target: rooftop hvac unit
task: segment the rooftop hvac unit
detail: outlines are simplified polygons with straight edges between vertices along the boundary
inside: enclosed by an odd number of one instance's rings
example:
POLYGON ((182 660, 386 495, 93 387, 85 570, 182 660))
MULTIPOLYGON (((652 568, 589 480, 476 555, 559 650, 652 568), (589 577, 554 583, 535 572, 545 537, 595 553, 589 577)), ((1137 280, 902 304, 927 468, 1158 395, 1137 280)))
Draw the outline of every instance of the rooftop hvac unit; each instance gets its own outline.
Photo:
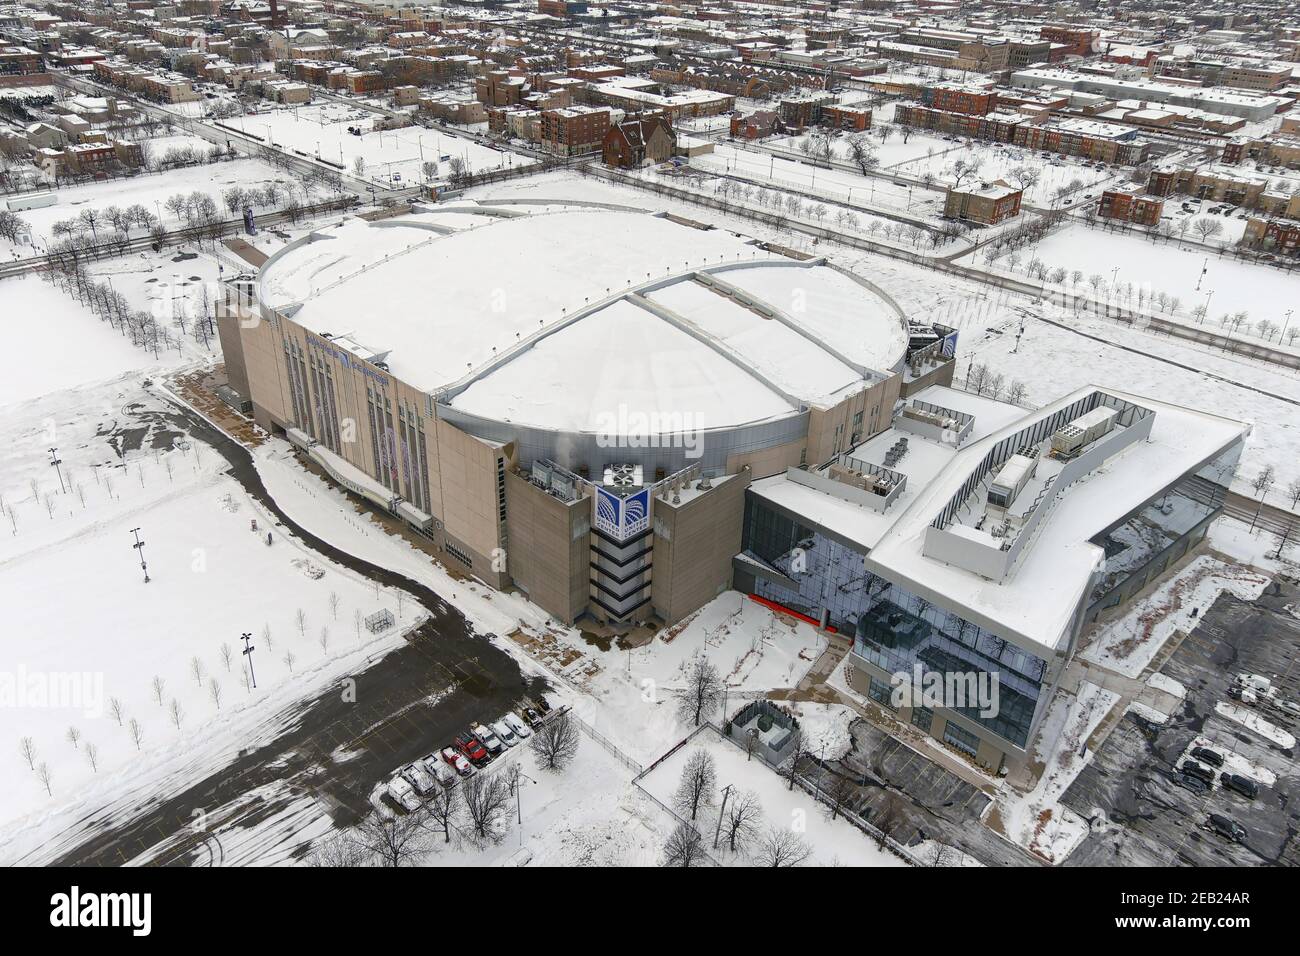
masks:
POLYGON ((1008 509, 1036 471, 1037 460, 1017 454, 1011 456, 1002 466, 990 485, 987 496, 988 504, 998 508, 1008 509))
POLYGON ((631 464, 615 464, 605 467, 603 482, 606 487, 614 490, 639 488, 643 483, 643 473, 642 466, 631 464))
POLYGON ((1069 456, 1075 454, 1084 446, 1102 437, 1112 429, 1119 414, 1117 410, 1108 406, 1099 406, 1058 429, 1052 436, 1051 446, 1054 453, 1061 456, 1069 456))

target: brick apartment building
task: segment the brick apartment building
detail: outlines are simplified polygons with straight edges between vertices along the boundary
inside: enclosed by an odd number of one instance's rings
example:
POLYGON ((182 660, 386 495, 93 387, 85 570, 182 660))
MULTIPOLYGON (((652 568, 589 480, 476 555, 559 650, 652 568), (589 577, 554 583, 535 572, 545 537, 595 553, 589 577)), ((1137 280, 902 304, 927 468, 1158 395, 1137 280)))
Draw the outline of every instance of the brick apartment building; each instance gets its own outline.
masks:
POLYGON ((543 110, 541 114, 541 143, 544 149, 566 156, 591 152, 600 149, 610 128, 611 110, 604 108, 574 106, 566 108, 543 110))
POLYGON ((730 121, 730 136, 748 139, 760 139, 784 130, 784 126, 779 116, 775 111, 765 110, 758 110, 748 114, 737 113, 732 115, 730 121))
POLYGON ((1022 124, 1016 127, 1012 142, 1021 147, 1066 155, 1073 155, 1114 164, 1133 166, 1142 164, 1150 153, 1150 144, 1136 139, 1137 129, 1127 129, 1093 121, 1072 119, 1058 122, 1048 122, 1040 125, 1022 124))
POLYGON ((942 111, 915 104, 898 104, 895 109, 895 122, 900 125, 993 142, 1011 142, 1018 126, 1027 121, 1026 117, 1020 113, 1001 112, 984 115, 942 111))
POLYGON ((939 85, 925 88, 921 92, 921 102, 925 105, 938 110, 974 115, 986 115, 994 111, 998 105, 998 95, 995 91, 973 86, 939 85))
POLYGON ((1040 27, 1040 38, 1061 46, 1052 48, 1049 60, 1057 61, 1067 56, 1089 57, 1096 51, 1100 36, 1099 30, 1074 26, 1054 25, 1040 27))
POLYGON ((1103 218, 1148 226, 1158 226, 1163 213, 1164 199, 1150 195, 1142 190, 1106 190, 1099 201, 1097 211, 1098 215, 1103 218))
POLYGON ((995 225, 1009 218, 1019 215, 1023 192, 1002 180, 977 184, 967 187, 948 187, 945 197, 944 217, 987 225, 995 225))
POLYGON ((1253 217, 1248 220, 1241 244, 1254 248, 1273 252, 1290 257, 1300 256, 1300 221, 1289 219, 1265 219, 1253 217))
POLYGON ((865 107, 830 105, 822 108, 822 124, 835 129, 858 132, 867 130, 871 128, 873 114, 871 109, 865 107))
POLYGON ((26 76, 39 74, 45 72, 41 54, 34 50, 19 46, 0 46, 0 76, 26 76))

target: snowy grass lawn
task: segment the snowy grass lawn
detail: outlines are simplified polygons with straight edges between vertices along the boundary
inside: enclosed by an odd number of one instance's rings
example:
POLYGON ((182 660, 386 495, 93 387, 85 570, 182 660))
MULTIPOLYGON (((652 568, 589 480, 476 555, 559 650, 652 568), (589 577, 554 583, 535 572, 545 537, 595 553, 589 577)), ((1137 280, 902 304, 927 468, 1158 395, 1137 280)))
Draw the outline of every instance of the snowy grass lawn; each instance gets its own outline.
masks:
POLYGON ((1101 275, 1109 288, 1113 278, 1118 289, 1145 287, 1149 293, 1163 293, 1181 300, 1181 311, 1189 317, 1193 309, 1208 302, 1208 313, 1204 325, 1218 332, 1223 313, 1247 312, 1249 317, 1235 334, 1250 334, 1255 323, 1266 318, 1281 326, 1286 312, 1300 297, 1300 275, 1259 263, 1219 257, 1203 248, 1171 241, 1153 242, 1138 235, 1107 233, 1082 225, 1073 225, 1053 233, 1031 250, 1020 252, 1022 261, 1038 257, 1048 268, 1063 267, 1068 271, 1080 270, 1086 276, 1101 275))
MULTIPOLYGON (((33 240, 45 246, 54 238, 52 228, 55 223, 65 220, 74 220, 86 209, 102 211, 111 206, 122 208, 137 204, 142 205, 170 228, 182 223, 165 206, 166 200, 174 194, 198 191, 210 195, 218 205, 223 216, 229 216, 221 200, 221 191, 235 185, 246 187, 275 180, 283 186, 292 181, 288 176, 258 159, 239 159, 219 163, 195 166, 115 180, 78 185, 53 191, 58 201, 54 205, 18 212, 19 217, 29 226, 33 240)), ((105 220, 97 224, 98 235, 104 240, 113 234, 113 227, 105 220)), ((23 257, 34 254, 29 246, 18 250, 23 257)), ((137 228, 132 235, 143 234, 137 228)))
MULTIPOLYGON (((727 710, 733 713, 748 699, 774 689, 795 687, 827 645, 826 638, 810 625, 777 614, 737 592, 725 592, 682 624, 659 633, 650 643, 630 650, 599 650, 571 630, 550 629, 556 637, 584 655, 573 667, 583 671, 581 686, 586 695, 574 703, 584 720, 617 743, 645 766, 693 728, 678 715, 679 694, 686 686, 686 670, 698 655, 713 663, 728 689, 727 710)), ((715 722, 721 719, 721 711, 704 715, 715 722)))
POLYGON ((1088 638, 1089 642, 1081 654, 1083 658, 1133 678, 1138 677, 1169 638, 1179 629, 1189 634, 1200 619, 1192 615, 1206 612, 1224 590, 1244 600, 1252 601, 1259 597, 1269 580, 1267 576, 1239 565, 1228 564, 1206 554, 1196 558, 1152 593, 1130 606, 1124 615, 1106 624, 1088 638))
MULTIPOLYGON (((15 678, 16 699, 5 720, 15 773, 0 800, 0 821, 64 801, 95 777, 138 759, 138 751, 182 739, 229 708, 256 707, 258 698, 293 675, 375 639, 357 620, 383 608, 399 613, 397 595, 380 592, 357 575, 327 564, 276 528, 271 546, 266 545, 267 517, 231 478, 214 473, 221 462, 213 452, 197 474, 186 466, 195 449, 136 461, 119 475, 115 495, 85 478, 86 506, 73 495, 57 495, 54 518, 24 517, 59 531, 60 537, 26 553, 7 552, 0 588, 6 634, 0 671, 15 678), (18 737, 33 739, 36 764, 50 767, 50 795, 36 773, 18 763, 18 737), (254 634, 256 690, 246 685, 240 634, 254 634), (132 528, 141 528, 151 581, 145 585, 132 545, 132 528), (71 694, 66 698, 43 700, 38 694, 56 694, 66 679, 71 694), (137 748, 130 721, 137 721, 142 739, 137 748), (260 534, 249 530, 253 518, 259 519, 260 534)), ((409 598, 403 602, 404 624, 413 624, 419 608, 409 598)), ((392 644, 397 629, 379 639, 392 644)))
MULTIPOLYGON (((741 749, 709 729, 698 734, 652 770, 641 781, 643 788, 670 807, 685 766, 693 753, 702 750, 712 757, 716 768, 718 792, 713 795, 712 805, 702 809, 696 823, 709 848, 718 819, 721 787, 731 786, 734 794, 754 793, 762 809, 759 831, 760 835, 770 828, 791 829, 804 839, 812 853, 807 865, 904 866, 904 862, 889 852, 879 849, 873 839, 841 817, 831 821, 829 810, 798 786, 790 791, 788 781, 778 775, 759 759, 748 759, 741 749)), ((721 862, 742 865, 750 862, 743 848, 734 855, 722 840, 718 849, 709 851, 721 862)))
MULTIPOLYGON (((32 275, 0 282, 0 307, 7 317, 6 336, 11 343, 22 343, 12 354, 7 373, 0 380, 0 407, 28 402, 50 393, 77 386, 90 379, 113 377, 153 363, 153 355, 136 347, 123 335, 59 289, 32 275)), ((163 365, 175 364, 175 352, 159 356, 163 365)))
POLYGON ((346 174, 354 174, 354 163, 359 156, 366 164, 361 176, 376 182, 400 181, 414 184, 424 180, 423 162, 437 162, 440 176, 448 176, 451 157, 460 157, 472 173, 505 167, 532 164, 532 159, 506 151, 494 150, 467 139, 416 126, 390 131, 373 130, 373 124, 378 114, 362 108, 328 102, 316 105, 251 114, 221 121, 229 126, 265 140, 269 134, 276 146, 343 165, 346 174), (348 133, 348 126, 362 129, 361 137, 348 133))

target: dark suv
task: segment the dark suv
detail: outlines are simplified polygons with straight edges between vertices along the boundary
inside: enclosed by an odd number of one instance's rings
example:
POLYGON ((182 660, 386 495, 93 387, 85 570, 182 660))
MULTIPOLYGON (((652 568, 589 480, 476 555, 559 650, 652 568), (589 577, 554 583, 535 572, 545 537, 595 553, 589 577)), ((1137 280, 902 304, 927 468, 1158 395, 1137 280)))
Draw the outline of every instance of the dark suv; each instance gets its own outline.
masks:
POLYGON ((1259 787, 1256 781, 1238 774, 1234 774, 1225 772, 1220 775, 1220 780, 1223 785, 1252 800, 1258 796, 1259 787))
POLYGON ((1214 780, 1215 776, 1213 771, 1192 760, 1188 760, 1183 762, 1179 768, 1181 773, 1199 778, 1208 784, 1212 784, 1214 780))
POLYGON ((1238 843, 1243 843, 1248 836, 1247 830, 1235 821, 1219 814, 1210 814, 1207 821, 1206 828, 1238 843))
POLYGON ((1191 752, 1191 756, 1205 764, 1218 768, 1222 768, 1224 764, 1224 758, 1222 754, 1204 747, 1194 747, 1191 752))

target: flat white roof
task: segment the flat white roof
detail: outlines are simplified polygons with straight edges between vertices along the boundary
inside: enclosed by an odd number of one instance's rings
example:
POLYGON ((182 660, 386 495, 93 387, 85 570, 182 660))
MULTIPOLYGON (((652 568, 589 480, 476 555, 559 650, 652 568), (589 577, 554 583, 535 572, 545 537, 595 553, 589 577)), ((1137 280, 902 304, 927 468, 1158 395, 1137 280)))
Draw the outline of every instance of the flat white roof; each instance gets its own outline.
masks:
POLYGON ((976 416, 973 430, 959 449, 894 427, 849 452, 851 458, 882 464, 884 451, 906 434, 909 452, 892 469, 908 476, 905 491, 882 513, 797 483, 782 475, 754 482, 753 492, 862 546, 867 552, 867 566, 1043 657, 1060 649, 1073 614, 1104 552, 1089 540, 1243 434, 1247 427, 1238 422, 1110 389, 1082 388, 1035 412, 948 388, 928 388, 913 398, 976 416), (994 443, 1096 390, 1156 411, 1150 438, 1124 449, 1098 471, 1069 488, 1045 519, 1010 575, 1001 583, 923 555, 925 532, 994 443))

